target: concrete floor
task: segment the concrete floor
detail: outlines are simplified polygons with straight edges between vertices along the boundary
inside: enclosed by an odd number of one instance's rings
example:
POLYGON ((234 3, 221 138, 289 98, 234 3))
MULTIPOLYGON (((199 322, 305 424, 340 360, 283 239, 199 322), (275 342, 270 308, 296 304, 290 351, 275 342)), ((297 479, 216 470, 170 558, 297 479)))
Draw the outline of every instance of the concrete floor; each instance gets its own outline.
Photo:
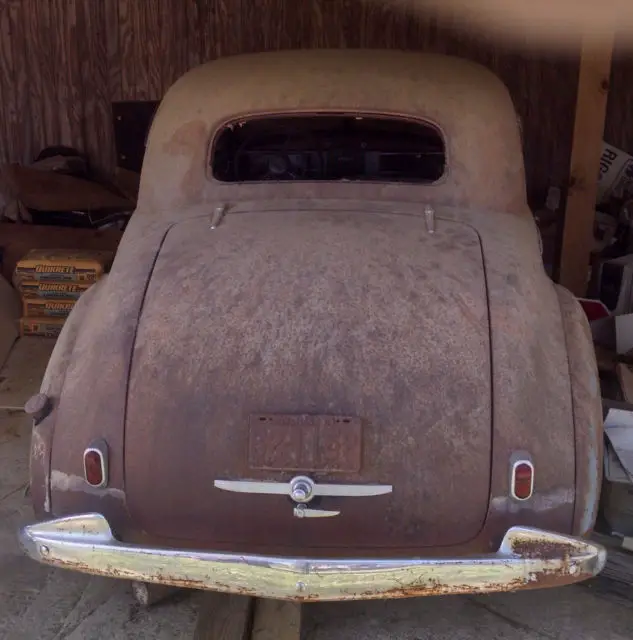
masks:
MULTIPOLYGON (((17 409, 37 388, 53 343, 45 339, 28 338, 18 342, 0 375, 0 640, 101 640, 193 638, 200 606, 203 602, 203 594, 187 593, 147 611, 140 608, 134 601, 128 584, 44 567, 21 556, 14 532, 31 518, 29 499, 24 496, 28 473, 29 423, 17 409)), ((547 639, 566 640, 621 640, 633 638, 633 600, 611 590, 607 582, 599 580, 584 585, 552 590, 473 597, 452 596, 399 601, 315 604, 304 607, 304 637, 314 640, 478 640, 491 638, 507 640, 547 639)))

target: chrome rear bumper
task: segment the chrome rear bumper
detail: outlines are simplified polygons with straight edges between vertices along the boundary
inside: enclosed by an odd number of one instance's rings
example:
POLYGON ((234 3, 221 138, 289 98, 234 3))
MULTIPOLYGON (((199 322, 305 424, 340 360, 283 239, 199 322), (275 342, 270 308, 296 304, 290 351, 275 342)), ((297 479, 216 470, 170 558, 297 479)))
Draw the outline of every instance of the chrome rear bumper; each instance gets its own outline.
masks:
POLYGON ((514 527, 508 530, 498 551, 489 555, 447 558, 347 559, 318 559, 249 555, 146 547, 122 543, 115 538, 106 519, 99 514, 92 513, 54 520, 25 527, 20 534, 21 546, 30 557, 51 565, 99 575, 186 587, 239 593, 262 597, 308 601, 369 599, 463 593, 483 593, 562 585, 583 580, 599 573, 605 564, 606 552, 601 546, 581 539, 525 527, 514 527))

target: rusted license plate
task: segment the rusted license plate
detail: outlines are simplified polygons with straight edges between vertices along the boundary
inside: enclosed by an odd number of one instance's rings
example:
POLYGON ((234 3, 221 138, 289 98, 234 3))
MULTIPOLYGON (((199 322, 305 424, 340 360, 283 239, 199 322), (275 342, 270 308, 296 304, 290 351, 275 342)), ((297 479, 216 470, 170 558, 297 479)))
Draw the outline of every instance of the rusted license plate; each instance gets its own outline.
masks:
POLYGON ((299 471, 359 472, 361 465, 362 426, 360 418, 344 416, 273 414, 256 414, 249 417, 249 466, 254 469, 299 471))

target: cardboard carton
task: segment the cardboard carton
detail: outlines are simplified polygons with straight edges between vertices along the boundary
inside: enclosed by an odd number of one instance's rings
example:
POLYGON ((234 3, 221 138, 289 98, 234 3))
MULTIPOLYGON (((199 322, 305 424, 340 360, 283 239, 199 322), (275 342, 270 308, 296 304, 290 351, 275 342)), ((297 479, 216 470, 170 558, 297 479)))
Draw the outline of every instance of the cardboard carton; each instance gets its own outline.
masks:
POLYGON ((58 337, 65 322, 65 318, 20 318, 20 332, 21 336, 27 336, 58 337))
POLYGON ((75 282, 92 283, 96 281, 107 271, 113 259, 113 253, 105 251, 55 250, 42 250, 36 249, 31 251, 16 264, 14 283, 18 288, 23 280, 66 282, 75 282))
POLYGON ((62 299, 54 300, 43 298, 23 299, 23 317, 47 318, 54 317, 66 318, 76 303, 75 299, 62 299))
POLYGON ((20 293, 23 299, 35 299, 33 298, 76 300, 93 284, 88 282, 55 282, 31 280, 23 280, 18 287, 20 293))

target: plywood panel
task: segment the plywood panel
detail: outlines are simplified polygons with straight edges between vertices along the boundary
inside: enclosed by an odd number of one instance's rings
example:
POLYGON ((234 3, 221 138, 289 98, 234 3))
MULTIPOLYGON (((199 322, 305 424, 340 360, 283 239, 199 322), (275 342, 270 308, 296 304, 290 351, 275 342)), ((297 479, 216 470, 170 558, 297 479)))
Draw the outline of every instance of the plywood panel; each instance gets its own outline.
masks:
POLYGON ((150 66, 149 62, 152 54, 156 54, 156 42, 150 31, 150 21, 149 16, 151 12, 150 7, 155 0, 142 1, 134 0, 131 7, 132 23, 132 48, 131 52, 134 72, 132 87, 135 96, 123 94, 124 99, 148 100, 153 98, 150 66))
MULTIPOLYGON (((35 44, 37 54, 29 58, 30 75, 28 79, 37 78, 40 99, 37 103, 41 107, 43 140, 39 147, 59 144, 61 139, 60 112, 64 111, 58 97, 57 86, 60 81, 60 63, 62 63, 59 42, 66 35, 59 32, 56 22, 56 13, 61 7, 53 2, 30 1, 30 12, 24 16, 27 24, 32 25, 31 36, 27 45, 27 50, 35 44)), ((39 151, 36 145, 35 152, 39 151)))
POLYGON ((84 149, 90 159, 97 160, 96 168, 113 165, 115 155, 113 137, 111 131, 112 116, 109 86, 110 80, 108 70, 108 44, 105 29, 105 13, 103 3, 90 0, 77 0, 78 32, 84 35, 81 39, 85 44, 85 53, 81 66, 82 100, 84 111, 83 131, 84 149))
POLYGON ((201 46, 200 59, 200 63, 210 60, 214 58, 218 49, 215 37, 214 26, 217 22, 216 11, 217 9, 215 0, 196 0, 195 4, 197 9, 198 27, 200 38, 200 48, 201 46))
POLYGON ((137 0, 118 0, 118 16, 119 20, 118 27, 119 31, 120 55, 121 89, 120 100, 132 100, 139 99, 136 94, 136 84, 137 62, 135 52, 134 41, 135 37, 141 37, 141 35, 135 31, 135 20, 134 16, 136 12, 137 0))
POLYGON ((170 52, 166 59, 162 55, 159 64, 161 79, 161 91, 156 99, 160 99, 171 85, 187 70, 192 66, 199 64, 200 56, 200 42, 197 25, 195 23, 193 31, 189 32, 189 19, 195 22, 197 2, 188 2, 184 4, 179 0, 161 0, 160 6, 161 10, 158 16, 158 30, 161 50, 170 52), (195 51, 198 56, 192 56, 192 62, 189 61, 189 51, 195 51))
POLYGON ((16 99, 14 88, 14 42, 13 35, 14 27, 12 23, 11 8, 9 3, 0 3, 0 94, 1 98, 0 103, 0 137, 4 142, 2 155, 10 157, 18 155, 19 151, 16 147, 16 141, 11 130, 17 126, 16 99))
POLYGON ((27 162, 32 159, 32 155, 40 142, 36 137, 33 122, 35 115, 38 111, 38 105, 32 104, 30 86, 31 82, 30 78, 31 70, 28 63, 29 57, 32 53, 28 37, 27 21, 28 7, 25 2, 12 2, 10 6, 11 34, 14 59, 14 95, 16 111, 16 117, 15 126, 12 130, 15 142, 16 154, 8 159, 17 161, 27 162))
MULTIPOLYGON (((197 1, 187 2, 185 8, 185 38, 181 45, 185 52, 183 60, 183 65, 184 69, 195 67, 201 63, 204 48, 203 41, 201 23, 202 15, 201 6, 201 2, 197 1)), ((181 0, 171 0, 174 4, 174 11, 178 11, 181 4, 181 0)))
POLYGON ((210 37, 206 44, 206 53, 205 60, 231 55, 253 51, 253 42, 245 40, 243 26, 245 10, 249 9, 248 21, 257 20, 261 14, 261 0, 254 0, 249 8, 245 6, 248 0, 206 0, 208 20, 204 27, 209 29, 210 37))
POLYGON ((138 87, 143 87, 142 99, 157 100, 163 95, 163 71, 170 67, 175 53, 173 43, 166 38, 168 31, 161 29, 161 16, 170 32, 172 23, 175 18, 170 12, 171 8, 165 0, 154 0, 150 2, 144 2, 138 3, 137 13, 141 18, 140 29, 141 37, 135 39, 138 58, 141 63, 140 72, 137 76, 138 87), (165 52, 170 52, 166 57, 165 52))
POLYGON ((121 47, 120 31, 119 0, 102 0, 104 7, 104 25, 106 41, 106 48, 109 98, 113 101, 122 101, 122 75, 123 59, 121 47))
POLYGON ((55 84, 58 101, 56 117, 60 124, 60 134, 59 143, 79 149, 84 148, 84 128, 85 108, 81 73, 82 63, 88 55, 88 40, 84 37, 83 20, 78 20, 78 5, 84 0, 53 0, 52 4, 55 9, 53 16, 56 25, 55 32, 55 84))

